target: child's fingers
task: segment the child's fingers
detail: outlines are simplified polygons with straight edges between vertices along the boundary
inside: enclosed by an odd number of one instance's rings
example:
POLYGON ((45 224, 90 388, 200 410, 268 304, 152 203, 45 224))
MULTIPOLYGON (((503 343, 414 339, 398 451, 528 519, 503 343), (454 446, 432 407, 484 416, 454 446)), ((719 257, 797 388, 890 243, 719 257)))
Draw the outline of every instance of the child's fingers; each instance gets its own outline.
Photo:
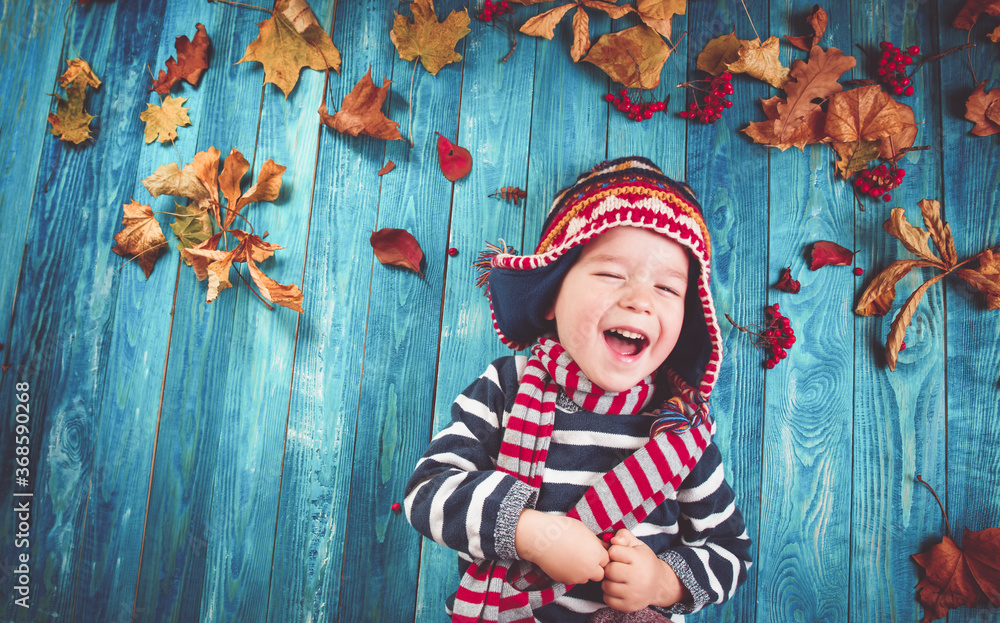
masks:
POLYGON ((629 530, 623 528, 623 529, 618 530, 611 540, 612 545, 619 545, 625 547, 634 547, 641 543, 629 530))

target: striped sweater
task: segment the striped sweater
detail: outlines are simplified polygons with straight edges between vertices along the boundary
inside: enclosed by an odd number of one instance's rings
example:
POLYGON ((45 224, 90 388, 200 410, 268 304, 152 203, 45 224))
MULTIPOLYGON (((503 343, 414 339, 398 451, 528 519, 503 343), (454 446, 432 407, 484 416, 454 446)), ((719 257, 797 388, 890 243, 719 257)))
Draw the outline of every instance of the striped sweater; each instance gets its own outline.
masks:
MULTIPOLYGON (((526 361, 522 355, 499 358, 457 398, 452 408, 452 423, 434 437, 406 487, 405 508, 408 521, 425 536, 460 553, 459 568, 462 572, 472 558, 515 559, 514 534, 520 512, 526 508, 564 515, 597 480, 649 440, 649 415, 599 415, 579 408, 561 391, 543 481, 536 500, 533 490, 513 476, 494 471, 503 435, 502 420, 512 409, 526 361)), ((750 563, 750 542, 732 490, 726 482, 719 449, 710 442, 701 459, 676 494, 657 508, 632 532, 674 569, 693 599, 658 611, 666 615, 695 612, 707 604, 725 602, 745 579, 750 563)), ((594 582, 576 586, 557 601, 534 612, 538 621, 583 621, 589 613, 604 606, 600 583, 594 582)))

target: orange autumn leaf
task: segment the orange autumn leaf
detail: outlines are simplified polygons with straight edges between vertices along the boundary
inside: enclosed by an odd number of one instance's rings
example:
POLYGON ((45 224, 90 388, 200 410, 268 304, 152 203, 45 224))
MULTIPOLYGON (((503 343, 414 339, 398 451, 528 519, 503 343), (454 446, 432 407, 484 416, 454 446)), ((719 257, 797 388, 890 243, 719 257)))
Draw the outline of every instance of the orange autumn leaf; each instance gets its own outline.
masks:
POLYGON ((424 255, 417 240, 407 231, 403 229, 384 228, 370 234, 370 243, 378 260, 383 264, 396 265, 416 272, 420 277, 424 276, 420 268, 424 255))
POLYGON ((1000 133, 1000 88, 986 91, 985 87, 986 81, 979 83, 977 87, 966 102, 966 119, 974 123, 971 133, 977 136, 987 136, 1000 133))
POLYGON ((123 229, 113 237, 117 245, 111 249, 119 255, 124 257, 133 256, 143 270, 147 279, 151 274, 157 260, 167 244, 162 228, 156 220, 150 206, 140 204, 133 200, 128 204, 124 204, 123 229))
POLYGON ((462 55, 455 51, 457 43, 471 31, 468 27, 471 20, 467 9, 460 11, 452 11, 443 22, 439 22, 435 12, 433 0, 415 0, 410 6, 413 16, 413 22, 396 12, 390 38, 398 52, 401 59, 408 61, 418 59, 428 72, 435 76, 446 64, 461 61, 462 55))
POLYGON ((784 100, 777 95, 761 102, 767 120, 760 122, 751 122, 748 127, 741 130, 756 142, 771 147, 775 147, 782 151, 792 147, 796 147, 804 151, 804 145, 822 142, 826 137, 824 130, 826 114, 818 107, 810 111, 806 117, 797 124, 791 124, 785 123, 779 119, 778 104, 784 100), (781 129, 780 134, 778 128, 780 124, 781 129))
POLYGON ((258 23, 259 37, 247 46, 244 57, 236 63, 252 61, 260 62, 264 67, 266 83, 272 83, 282 90, 286 99, 297 84, 301 70, 306 67, 319 71, 330 69, 339 72, 341 61, 340 53, 318 21, 305 0, 278 0, 271 17, 263 22, 258 23))
POLYGON ((931 235, 928 231, 912 225, 907 221, 904 208, 895 208, 891 210, 890 217, 884 222, 883 227, 886 232, 899 240, 908 251, 928 261, 936 264, 942 269, 946 268, 944 262, 936 256, 930 248, 929 243, 931 235))
POLYGON ((1000 25, 989 34, 988 33, 988 38, 995 43, 1000 43, 1000 25))
POLYGON ((390 160, 378 171, 378 176, 382 176, 390 172, 395 168, 395 163, 390 160))
POLYGON ((399 124, 391 120, 382 113, 381 109, 389 92, 391 81, 384 79, 381 87, 376 88, 371 77, 371 67, 344 99, 340 109, 332 115, 328 114, 325 101, 321 105, 319 112, 322 123, 341 133, 356 136, 362 134, 386 140, 403 140, 398 128, 399 124))
POLYGON ((647 25, 669 40, 671 36, 672 20, 674 15, 686 13, 687 0, 638 0, 635 8, 640 19, 647 25))
POLYGON ((786 99, 778 102, 777 109, 779 117, 774 131, 780 136, 793 130, 820 109, 819 100, 825 100, 834 94, 842 91, 843 87, 838 81, 843 74, 855 67, 857 61, 851 56, 846 56, 836 47, 825 51, 815 45, 810 51, 808 62, 797 60, 792 63, 788 81, 785 86, 786 99))
POLYGON ((994 254, 991 249, 986 249, 979 257, 979 267, 975 269, 962 268, 956 271, 957 275, 965 281, 985 294, 988 309, 995 310, 1000 309, 1000 253, 994 254))
POLYGON ((804 51, 808 51, 819 42, 826 30, 828 23, 828 16, 825 10, 818 5, 814 5, 807 19, 807 23, 811 26, 814 34, 806 36, 792 36, 786 35, 786 39, 794 46, 804 51))
POLYGON ((876 84, 834 94, 830 97, 825 130, 833 141, 848 143, 861 140, 877 140, 900 133, 910 125, 906 111, 909 107, 894 100, 876 84))
POLYGON ((659 85, 661 70, 670 54, 671 50, 656 31, 645 24, 641 24, 618 32, 602 35, 591 48, 587 56, 582 60, 595 64, 614 80, 628 88, 652 89, 659 85))
POLYGON ((567 13, 576 6, 576 10, 572 22, 574 37, 570 52, 574 62, 578 62, 587 53, 591 46, 589 32, 589 17, 583 8, 588 7, 606 12, 612 19, 617 19, 636 10, 630 5, 616 6, 604 0, 576 0, 553 8, 529 19, 522 25, 519 31, 527 35, 540 37, 551 40, 555 33, 555 28, 567 13))
POLYGON ((175 47, 177 54, 177 61, 171 56, 165 63, 167 71, 160 70, 158 77, 154 82, 152 89, 161 95, 167 95, 171 88, 183 80, 194 86, 197 85, 204 70, 208 68, 208 57, 210 40, 203 24, 198 22, 193 40, 189 40, 187 36, 178 36, 175 40, 175 47))
POLYGON ((854 309, 855 313, 861 316, 883 316, 889 312, 896 295, 896 284, 914 268, 938 266, 936 263, 923 260, 898 260, 893 262, 879 273, 866 288, 854 309))
POLYGON ((966 0, 964 6, 953 21, 953 26, 960 29, 969 30, 975 25, 980 15, 984 13, 994 16, 1000 15, 1000 0, 966 0))
POLYGON ((752 77, 768 83, 777 88, 784 88, 790 77, 790 69, 781 65, 779 58, 779 41, 777 37, 771 36, 762 43, 759 38, 752 40, 740 40, 740 47, 738 51, 738 57, 736 61, 728 63, 727 68, 734 73, 744 73, 752 77))
POLYGON ((922 219, 927 230, 946 266, 953 267, 957 261, 957 254, 950 226, 942 220, 940 213, 940 201, 923 199, 917 202, 921 209, 922 219))

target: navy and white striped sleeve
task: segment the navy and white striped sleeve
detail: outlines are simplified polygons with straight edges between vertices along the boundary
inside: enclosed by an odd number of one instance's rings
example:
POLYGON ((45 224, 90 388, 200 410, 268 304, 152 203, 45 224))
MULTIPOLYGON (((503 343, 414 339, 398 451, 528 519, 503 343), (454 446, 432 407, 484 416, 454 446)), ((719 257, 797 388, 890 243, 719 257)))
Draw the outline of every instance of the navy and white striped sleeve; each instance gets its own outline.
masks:
POLYGON ((713 442, 706 449, 702 457, 677 492, 679 508, 680 545, 662 553, 659 557, 671 566, 691 595, 691 601, 660 610, 664 613, 684 613, 695 612, 709 603, 721 603, 729 599, 746 578, 751 562, 750 556, 751 542, 747 534, 742 516, 735 504, 735 494, 726 481, 720 452, 713 442))
POLYGON ((534 504, 534 490, 513 476, 496 471, 496 461, 502 440, 502 417, 512 407, 526 358, 509 356, 497 360, 457 398, 452 407, 452 423, 434 437, 406 486, 404 504, 407 519, 420 533, 438 543, 477 558, 496 560, 516 558, 514 534, 521 510, 534 504))

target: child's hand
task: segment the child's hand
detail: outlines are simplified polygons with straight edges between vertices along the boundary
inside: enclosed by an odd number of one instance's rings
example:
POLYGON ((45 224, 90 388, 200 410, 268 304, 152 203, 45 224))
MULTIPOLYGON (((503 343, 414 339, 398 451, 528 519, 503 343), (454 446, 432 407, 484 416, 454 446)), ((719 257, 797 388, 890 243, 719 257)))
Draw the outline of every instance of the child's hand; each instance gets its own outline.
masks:
POLYGON ((612 539, 608 553, 611 561, 605 568, 605 576, 602 585, 605 603, 613 609, 623 612, 635 612, 651 605, 666 607, 673 605, 686 597, 687 591, 671 567, 657 557, 651 549, 626 529, 620 529, 612 539))
POLYGON ((518 556, 537 565, 554 581, 566 584, 578 584, 590 581, 601 581, 604 577, 604 568, 608 563, 609 557, 602 541, 578 520, 563 516, 553 515, 526 508, 521 514, 515 534, 515 546, 518 556))

